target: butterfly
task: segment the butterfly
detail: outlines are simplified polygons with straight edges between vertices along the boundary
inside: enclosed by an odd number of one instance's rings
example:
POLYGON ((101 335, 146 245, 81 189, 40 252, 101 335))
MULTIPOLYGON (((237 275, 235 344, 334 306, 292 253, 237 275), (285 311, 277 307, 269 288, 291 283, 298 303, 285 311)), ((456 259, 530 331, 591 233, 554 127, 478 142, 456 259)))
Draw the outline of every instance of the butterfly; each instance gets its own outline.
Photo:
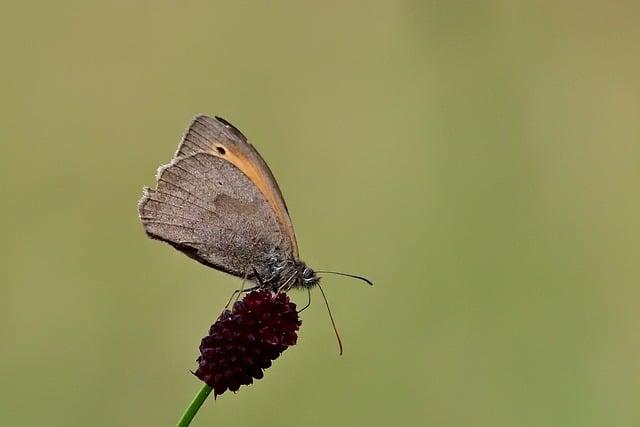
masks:
MULTIPOLYGON (((187 130, 171 162, 159 168, 157 175, 157 189, 145 188, 138 206, 139 215, 146 233, 150 237, 167 243, 200 263, 240 278, 253 281, 257 287, 277 291, 299 288, 310 289, 319 283, 319 276, 299 258, 298 246, 289 212, 277 182, 265 161, 239 130, 223 118, 202 115, 196 117, 187 130)), ((368 279, 344 273, 328 272, 357 278, 372 284, 368 279)))

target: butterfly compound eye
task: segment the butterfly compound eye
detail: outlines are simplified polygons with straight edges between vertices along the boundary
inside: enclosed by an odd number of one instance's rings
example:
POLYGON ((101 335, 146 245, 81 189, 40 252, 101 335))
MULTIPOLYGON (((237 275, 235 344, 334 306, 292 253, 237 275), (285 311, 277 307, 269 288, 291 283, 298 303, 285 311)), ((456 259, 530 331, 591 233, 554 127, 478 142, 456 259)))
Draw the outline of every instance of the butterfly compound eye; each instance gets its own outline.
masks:
POLYGON ((310 279, 312 276, 313 278, 313 271, 310 269, 309 268, 305 268, 303 271, 302 275, 304 279, 310 279))

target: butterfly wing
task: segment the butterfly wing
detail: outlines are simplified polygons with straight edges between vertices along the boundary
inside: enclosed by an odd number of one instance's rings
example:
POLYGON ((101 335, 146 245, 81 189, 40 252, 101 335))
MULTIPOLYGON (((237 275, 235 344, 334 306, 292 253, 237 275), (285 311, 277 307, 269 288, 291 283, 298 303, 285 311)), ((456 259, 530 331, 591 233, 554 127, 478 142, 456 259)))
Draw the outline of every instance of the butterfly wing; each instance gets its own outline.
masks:
POLYGON ((230 123, 219 117, 214 118, 202 115, 196 117, 188 129, 176 153, 176 157, 195 154, 201 152, 209 153, 214 156, 224 159, 236 166, 256 185, 275 213, 280 227, 288 239, 294 259, 298 259, 298 247, 292 223, 281 191, 270 169, 254 147, 249 143, 244 135, 230 123))
POLYGON ((160 168, 157 177, 157 189, 146 188, 138 208, 145 231, 150 237, 167 242, 182 252, 204 264, 240 277, 253 277, 252 266, 260 272, 268 271, 269 259, 273 257, 280 259, 291 256, 293 249, 288 238, 279 225, 277 215, 260 190, 249 177, 233 164, 225 159, 206 152, 198 152, 177 157, 169 164, 160 168))

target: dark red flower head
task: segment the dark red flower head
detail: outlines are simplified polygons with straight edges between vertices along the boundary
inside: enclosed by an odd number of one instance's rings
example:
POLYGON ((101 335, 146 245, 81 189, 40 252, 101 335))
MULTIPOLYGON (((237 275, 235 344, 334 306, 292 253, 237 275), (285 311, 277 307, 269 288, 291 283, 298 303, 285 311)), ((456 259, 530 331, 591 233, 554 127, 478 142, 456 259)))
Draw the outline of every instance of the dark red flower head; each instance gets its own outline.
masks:
POLYGON ((200 347, 201 355, 197 358, 198 368, 194 374, 212 388, 216 396, 228 390, 235 392, 242 385, 252 384, 254 378, 260 380, 263 376, 263 370, 271 366, 271 362, 277 358, 288 347, 297 344, 297 331, 301 325, 296 308, 285 293, 274 293, 268 290, 259 290, 248 293, 243 300, 236 302, 231 311, 225 310, 211 327, 208 335, 202 339, 200 347))

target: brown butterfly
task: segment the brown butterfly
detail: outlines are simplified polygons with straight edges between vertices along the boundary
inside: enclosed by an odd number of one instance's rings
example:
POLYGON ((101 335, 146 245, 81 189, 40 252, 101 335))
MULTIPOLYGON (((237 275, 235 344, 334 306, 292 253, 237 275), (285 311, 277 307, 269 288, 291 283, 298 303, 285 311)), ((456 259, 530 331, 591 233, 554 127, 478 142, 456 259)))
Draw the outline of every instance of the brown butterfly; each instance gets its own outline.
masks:
MULTIPOLYGON (((187 131, 172 161, 157 171, 157 189, 145 188, 138 206, 139 214, 145 231, 151 238, 164 241, 201 263, 241 278, 253 281, 257 287, 278 291, 294 288, 310 288, 319 283, 319 276, 299 258, 297 242, 288 210, 276 180, 264 160, 241 132, 227 121, 219 117, 197 116, 187 131)), ((343 273, 327 272, 357 278, 372 284, 367 278, 343 273)))

